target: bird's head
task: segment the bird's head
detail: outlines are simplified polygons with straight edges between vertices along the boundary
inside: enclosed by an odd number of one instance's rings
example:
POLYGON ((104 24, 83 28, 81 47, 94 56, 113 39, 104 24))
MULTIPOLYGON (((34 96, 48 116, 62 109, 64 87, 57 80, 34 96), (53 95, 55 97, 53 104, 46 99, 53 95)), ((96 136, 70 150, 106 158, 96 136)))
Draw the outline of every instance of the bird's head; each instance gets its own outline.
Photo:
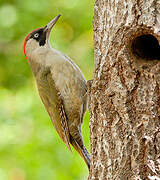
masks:
POLYGON ((25 39, 23 48, 26 59, 28 60, 28 54, 32 53, 30 52, 40 47, 45 47, 43 46, 49 45, 49 41, 50 33, 53 27, 54 26, 61 15, 56 16, 53 20, 52 20, 44 27, 36 29, 31 32, 27 35, 25 39))

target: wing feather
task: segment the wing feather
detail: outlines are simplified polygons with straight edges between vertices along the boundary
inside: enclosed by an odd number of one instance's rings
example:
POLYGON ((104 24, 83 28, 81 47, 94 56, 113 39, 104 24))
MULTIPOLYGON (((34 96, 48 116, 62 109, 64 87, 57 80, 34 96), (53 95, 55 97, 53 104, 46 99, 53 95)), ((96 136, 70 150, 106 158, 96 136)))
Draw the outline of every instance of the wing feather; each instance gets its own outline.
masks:
POLYGON ((65 112, 63 101, 63 99, 61 95, 59 90, 55 87, 55 84, 49 67, 44 70, 40 70, 36 76, 37 85, 39 93, 39 94, 46 109, 49 115, 56 130, 59 135, 70 151, 71 151, 70 144, 70 137, 67 119, 65 112))

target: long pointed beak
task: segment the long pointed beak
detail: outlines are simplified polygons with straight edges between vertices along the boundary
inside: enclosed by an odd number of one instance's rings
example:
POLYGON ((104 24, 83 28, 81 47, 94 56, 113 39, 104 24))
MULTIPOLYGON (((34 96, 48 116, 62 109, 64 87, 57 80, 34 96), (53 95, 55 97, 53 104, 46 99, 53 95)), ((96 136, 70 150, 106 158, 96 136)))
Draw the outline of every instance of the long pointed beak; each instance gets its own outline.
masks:
POLYGON ((44 28, 44 32, 46 32, 46 39, 49 40, 50 33, 52 29, 60 17, 61 15, 60 14, 57 16, 47 24, 44 28))

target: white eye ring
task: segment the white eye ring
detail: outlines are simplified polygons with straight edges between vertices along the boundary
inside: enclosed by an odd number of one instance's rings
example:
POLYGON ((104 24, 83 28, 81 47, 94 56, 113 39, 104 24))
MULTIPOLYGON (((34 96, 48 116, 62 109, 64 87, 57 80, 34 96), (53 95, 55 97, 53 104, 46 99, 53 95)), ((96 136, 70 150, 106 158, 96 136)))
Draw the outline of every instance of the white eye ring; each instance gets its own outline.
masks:
POLYGON ((39 34, 37 33, 33 35, 35 36, 33 37, 38 38, 39 36, 39 34))

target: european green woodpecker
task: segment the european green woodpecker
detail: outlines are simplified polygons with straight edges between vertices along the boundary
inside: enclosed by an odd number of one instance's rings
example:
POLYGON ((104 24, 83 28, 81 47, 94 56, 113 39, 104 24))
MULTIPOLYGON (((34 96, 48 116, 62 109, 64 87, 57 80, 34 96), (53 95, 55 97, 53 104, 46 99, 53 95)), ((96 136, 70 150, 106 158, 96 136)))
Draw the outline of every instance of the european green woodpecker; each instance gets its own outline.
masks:
POLYGON ((54 49, 50 46, 49 39, 51 30, 61 15, 58 15, 44 27, 36 29, 27 35, 24 42, 24 53, 30 65, 37 83, 39 94, 44 105, 49 115, 56 130, 60 137, 67 146, 69 150, 71 150, 70 145, 71 144, 84 160, 89 168, 90 166, 90 157, 88 152, 84 145, 82 136, 81 135, 81 126, 83 121, 83 117, 85 113, 87 106, 87 86, 86 81, 81 71, 78 67, 69 57, 58 51, 54 49))

